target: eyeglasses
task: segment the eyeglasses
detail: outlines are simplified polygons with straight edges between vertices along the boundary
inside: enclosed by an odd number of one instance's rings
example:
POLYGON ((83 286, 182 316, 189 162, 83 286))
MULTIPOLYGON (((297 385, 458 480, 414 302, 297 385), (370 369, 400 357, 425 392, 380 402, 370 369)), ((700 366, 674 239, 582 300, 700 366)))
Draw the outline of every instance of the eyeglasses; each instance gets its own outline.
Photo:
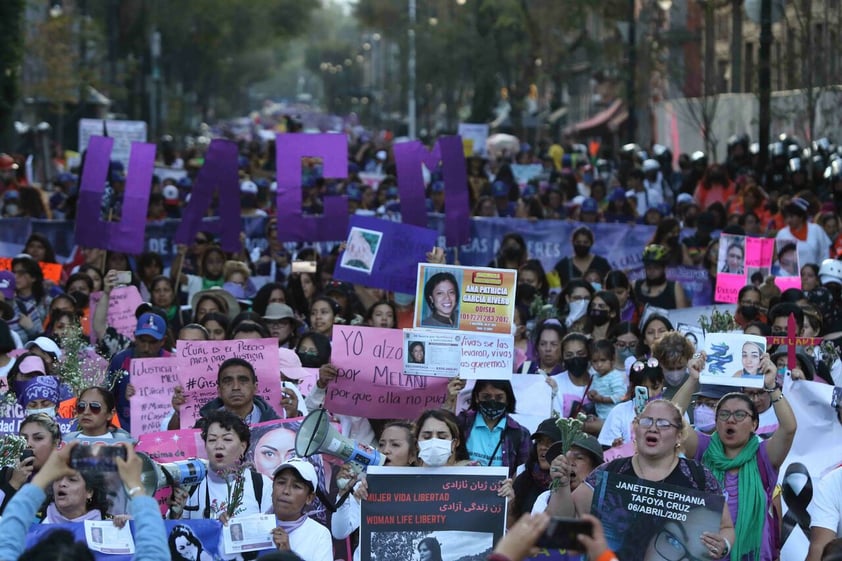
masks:
POLYGON ((721 421, 727 421, 733 416, 736 421, 739 422, 751 416, 749 412, 742 410, 731 411, 723 409, 717 412, 717 419, 721 421))
POLYGON ((637 420, 638 425, 642 427, 647 429, 653 426, 659 430, 665 430, 671 427, 678 429, 682 428, 680 426, 673 423, 667 419, 659 418, 656 419, 651 417, 639 417, 637 420))
POLYGON ((639 360, 634 362, 631 367, 631 371, 639 372, 647 368, 656 368, 660 366, 659 362, 655 357, 651 357, 644 361, 639 360))
POLYGON ((98 414, 102 411, 103 405, 99 402, 94 402, 78 401, 76 407, 76 413, 80 414, 84 413, 86 409, 90 408, 91 412, 94 414, 98 414))
POLYGON ((670 531, 666 529, 662 529, 658 534, 655 541, 655 548, 657 553, 663 558, 668 561, 703 561, 702 559, 691 555, 682 541, 670 531))

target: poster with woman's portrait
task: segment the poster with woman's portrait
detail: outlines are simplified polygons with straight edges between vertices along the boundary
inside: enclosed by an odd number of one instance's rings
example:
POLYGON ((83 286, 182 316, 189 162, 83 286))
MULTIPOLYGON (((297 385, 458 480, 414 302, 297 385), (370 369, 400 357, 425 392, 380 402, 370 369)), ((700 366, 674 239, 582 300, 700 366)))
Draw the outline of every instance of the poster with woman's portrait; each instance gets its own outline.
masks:
POLYGON ((745 258, 746 254, 745 247, 745 237, 736 235, 726 234, 720 236, 717 271, 721 273, 740 275, 745 275, 745 258))
POLYGON ((712 333, 705 335, 704 348, 706 355, 705 367, 700 376, 700 383, 743 387, 762 387, 764 377, 761 368, 761 362, 767 348, 767 343, 765 337, 736 333, 712 333))

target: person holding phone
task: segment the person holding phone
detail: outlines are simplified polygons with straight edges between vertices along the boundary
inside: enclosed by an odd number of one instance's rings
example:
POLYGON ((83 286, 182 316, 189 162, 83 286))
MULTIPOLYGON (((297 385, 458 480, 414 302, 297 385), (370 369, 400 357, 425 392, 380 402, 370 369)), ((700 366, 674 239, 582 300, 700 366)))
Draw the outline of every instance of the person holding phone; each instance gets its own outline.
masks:
MULTIPOLYGON (((78 472, 70 467, 70 458, 74 448, 82 444, 72 441, 66 446, 52 452, 40 471, 33 477, 32 482, 23 486, 8 505, 0 522, 0 559, 36 558, 36 552, 46 558, 62 558, 77 551, 80 546, 73 540, 59 540, 54 533, 47 539, 25 551, 26 535, 38 508, 46 500, 46 489, 64 478, 78 476, 78 472)), ((118 458, 116 462, 119 476, 131 499, 130 509, 135 526, 134 538, 136 551, 134 558, 139 561, 170 561, 170 556, 166 541, 166 532, 156 499, 146 495, 141 479, 143 463, 129 443, 119 443, 126 449, 126 459, 118 458)), ((70 492, 64 491, 61 502, 70 502, 66 496, 70 492)))
POLYGON ((4 466, 0 471, 0 489, 4 494, 0 510, 1 516, 12 498, 43 466, 51 454, 62 443, 60 428, 54 418, 42 413, 36 413, 26 417, 20 426, 19 435, 26 439, 27 446, 16 464, 11 466, 4 466))

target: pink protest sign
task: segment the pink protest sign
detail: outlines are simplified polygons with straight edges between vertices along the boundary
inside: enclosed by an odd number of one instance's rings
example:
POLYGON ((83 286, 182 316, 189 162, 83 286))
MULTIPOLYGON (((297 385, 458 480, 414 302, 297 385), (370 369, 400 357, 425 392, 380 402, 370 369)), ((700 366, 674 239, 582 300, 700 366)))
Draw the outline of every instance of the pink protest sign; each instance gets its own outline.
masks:
POLYGON ((300 367, 292 367, 282 368, 282 373, 291 379, 296 381, 298 389, 305 398, 309 395, 318 380, 319 370, 318 368, 307 368, 298 366, 300 367))
POLYGON ((774 252, 775 240, 771 238, 758 238, 750 237, 746 239, 746 268, 769 268, 771 264, 774 252))
POLYGON ((723 273, 719 273, 716 277, 715 302, 726 303, 737 303, 739 291, 746 285, 746 279, 745 275, 723 273))
POLYGON ((288 133, 276 135, 277 200, 278 238, 282 241, 312 242, 344 239, 348 226, 347 200, 344 196, 325 197, 323 215, 319 217, 305 217, 302 210, 301 161, 303 157, 321 157, 323 162, 322 168, 323 178, 345 178, 347 174, 347 137, 343 134, 310 134, 288 133))
POLYGON ((201 458, 206 459, 206 453, 199 429, 183 429, 179 430, 152 432, 139 436, 136 450, 149 455, 153 460, 163 463, 193 458, 201 458))
POLYGON ((209 146, 204 165, 200 169, 191 193, 190 200, 184 209, 182 220, 176 232, 175 238, 176 244, 191 245, 194 235, 200 230, 207 230, 220 235, 222 249, 231 252, 239 251, 241 247, 239 236, 242 229, 240 213, 240 195, 238 169, 238 153, 236 143, 221 139, 214 139, 209 146), (219 200, 218 206, 220 218, 219 223, 203 224, 203 219, 211 207, 214 194, 218 194, 219 200))
POLYGON ((130 372, 131 380, 136 392, 130 401, 132 425, 132 436, 138 437, 144 434, 161 430, 163 422, 172 414, 173 410, 171 401, 174 389, 178 384, 178 362, 173 356, 162 358, 136 358, 130 361, 130 372))
MULTIPOLYGON (((107 318, 108 325, 113 327, 117 332, 133 340, 134 338, 134 332, 137 326, 137 319, 135 316, 135 312, 138 306, 144 302, 138 290, 134 285, 115 287, 110 294, 107 318)), ((92 298, 90 305, 90 314, 92 318, 96 308, 102 296, 102 293, 94 293, 100 295, 96 298, 92 298)))
POLYGON ((257 394, 276 410, 280 407, 281 395, 279 358, 276 338, 233 340, 219 341, 177 341, 178 379, 183 389, 186 402, 180 409, 181 428, 191 428, 200 416, 199 409, 208 402, 218 397, 217 386, 217 377, 219 366, 227 359, 237 357, 245 360, 253 366, 257 377, 257 394))
POLYGON ((76 241, 80 246, 93 247, 134 254, 143 252, 146 217, 155 157, 155 145, 150 143, 133 142, 132 145, 123 197, 121 216, 117 222, 106 222, 101 219, 101 205, 105 187, 111 152, 114 142, 114 138, 94 136, 90 138, 80 185, 76 224, 76 241))
POLYGON ((635 450, 635 446, 634 442, 628 442, 608 449, 603 452, 603 456, 606 462, 611 461, 615 459, 634 456, 635 450))
POLYGON ((402 220, 406 223, 426 227, 427 223, 424 182, 421 167, 422 162, 431 171, 435 171, 441 161, 443 180, 445 187, 445 229, 447 244, 451 246, 467 243, 469 239, 470 227, 468 219, 470 215, 466 164, 461 136, 446 136, 439 138, 432 151, 428 151, 418 140, 394 145, 394 151, 398 173, 402 220))
POLYGON ((445 397, 448 379, 407 375, 402 372, 403 356, 401 330, 353 326, 334 325, 331 363, 336 365, 339 373, 337 379, 328 386, 325 407, 333 413, 381 419, 413 419, 426 409, 440 407, 445 397))

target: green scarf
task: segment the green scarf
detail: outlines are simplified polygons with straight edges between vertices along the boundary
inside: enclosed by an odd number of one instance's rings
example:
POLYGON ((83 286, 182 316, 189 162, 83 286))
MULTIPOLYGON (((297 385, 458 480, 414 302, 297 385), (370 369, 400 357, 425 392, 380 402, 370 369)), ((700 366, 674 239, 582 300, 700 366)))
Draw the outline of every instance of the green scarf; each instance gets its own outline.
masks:
POLYGON ((726 472, 739 468, 738 477, 738 491, 737 514, 735 525, 736 538, 731 550, 730 559, 740 560, 748 553, 751 559, 759 559, 767 509, 766 494, 761 478, 757 460, 760 441, 754 434, 735 458, 727 458, 718 433, 714 432, 709 445, 702 458, 702 463, 711 470, 724 489, 726 472), (758 513, 762 516, 758 524, 758 513))
POLYGON ((214 280, 202 277, 202 290, 207 290, 211 288, 218 287, 222 287, 224 283, 224 279, 221 277, 218 279, 214 280))

